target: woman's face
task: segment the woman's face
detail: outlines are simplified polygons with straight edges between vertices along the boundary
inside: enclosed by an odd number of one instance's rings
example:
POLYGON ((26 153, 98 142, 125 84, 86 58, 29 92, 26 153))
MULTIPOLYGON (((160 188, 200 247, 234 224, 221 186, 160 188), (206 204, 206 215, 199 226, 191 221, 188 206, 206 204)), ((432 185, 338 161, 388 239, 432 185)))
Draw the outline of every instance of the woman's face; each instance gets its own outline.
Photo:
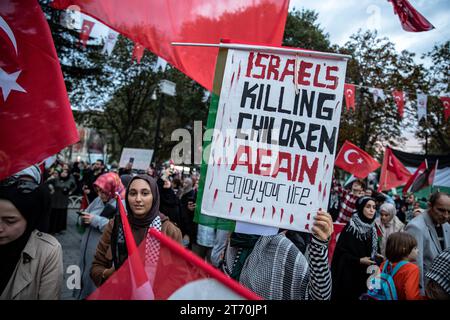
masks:
POLYGON ((376 210, 376 205, 374 201, 370 200, 366 203, 366 204, 363 210, 363 213, 366 218, 371 219, 374 217, 376 210))
POLYGON ((153 196, 149 184, 145 180, 141 179, 137 179, 132 181, 129 191, 128 196, 128 202, 134 216, 139 217, 143 217, 151 210, 153 201, 153 196))
POLYGON ((25 231, 27 225, 27 221, 12 203, 8 200, 0 199, 0 245, 5 245, 19 238, 25 231))
POLYGON ((102 189, 98 187, 97 188, 97 193, 101 200, 105 203, 109 201, 110 199, 110 194, 106 192, 102 189))
POLYGON ((68 175, 68 171, 67 170, 63 170, 61 174, 61 178, 66 178, 68 175))
POLYGON ((381 222, 385 225, 391 221, 392 220, 392 216, 386 211, 385 210, 381 210, 380 215, 381 222))

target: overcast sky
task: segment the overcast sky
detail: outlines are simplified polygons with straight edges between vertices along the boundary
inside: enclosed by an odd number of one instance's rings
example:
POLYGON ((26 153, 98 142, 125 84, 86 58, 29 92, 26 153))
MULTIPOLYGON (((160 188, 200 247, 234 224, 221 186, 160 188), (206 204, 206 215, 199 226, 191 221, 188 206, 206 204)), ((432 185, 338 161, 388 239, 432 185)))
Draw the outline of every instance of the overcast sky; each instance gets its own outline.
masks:
POLYGON ((434 45, 442 43, 450 39, 450 0, 410 0, 410 3, 429 21, 436 27, 432 31, 416 33, 403 31, 398 16, 394 14, 393 7, 391 3, 386 0, 290 0, 290 11, 294 8, 299 9, 305 8, 314 10, 319 14, 318 21, 325 32, 329 33, 331 43, 341 45, 348 41, 350 36, 358 31, 358 29, 376 29, 381 37, 388 37, 390 41, 396 45, 396 49, 400 51, 405 49, 420 55, 431 50, 434 45))
MULTIPOLYGON (((435 29, 430 31, 417 33, 404 31, 401 26, 400 21, 394 13, 392 4, 386 0, 290 0, 290 10, 297 9, 312 9, 318 13, 318 22, 324 31, 328 34, 332 44, 344 45, 349 40, 350 36, 359 30, 376 29, 380 37, 386 37, 395 44, 397 51, 406 50, 416 53, 416 61, 421 63, 420 56, 432 49, 434 45, 450 40, 450 0, 410 0, 411 4, 429 21, 434 25, 435 29)), ((402 149, 409 152, 423 152, 420 142, 415 139, 412 132, 407 132, 404 136, 408 139, 402 149)))

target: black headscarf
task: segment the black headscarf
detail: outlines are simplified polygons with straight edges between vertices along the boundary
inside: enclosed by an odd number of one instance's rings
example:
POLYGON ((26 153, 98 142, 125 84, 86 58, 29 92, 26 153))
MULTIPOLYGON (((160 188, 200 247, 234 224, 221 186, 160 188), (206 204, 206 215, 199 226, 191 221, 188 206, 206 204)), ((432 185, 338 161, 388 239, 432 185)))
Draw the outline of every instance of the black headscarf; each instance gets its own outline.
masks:
POLYGON ((373 216, 372 219, 367 218, 364 214, 363 211, 368 201, 370 201, 370 200, 375 202, 375 199, 371 197, 367 196, 362 196, 364 197, 359 198, 356 203, 356 209, 358 216, 361 220, 363 222, 368 224, 372 224, 376 217, 376 215, 373 216))
POLYGON ((43 192, 43 189, 33 182, 27 180, 23 183, 31 185, 32 189, 19 187, 17 185, 5 186, 0 186, 0 199, 9 201, 13 204, 25 219, 28 222, 26 228, 23 234, 17 239, 5 245, 0 245, 0 295, 4 289, 13 273, 17 264, 21 258, 21 254, 27 243, 31 234, 38 226, 42 217, 42 213, 44 213, 46 209, 45 207, 48 202, 48 193, 43 192))

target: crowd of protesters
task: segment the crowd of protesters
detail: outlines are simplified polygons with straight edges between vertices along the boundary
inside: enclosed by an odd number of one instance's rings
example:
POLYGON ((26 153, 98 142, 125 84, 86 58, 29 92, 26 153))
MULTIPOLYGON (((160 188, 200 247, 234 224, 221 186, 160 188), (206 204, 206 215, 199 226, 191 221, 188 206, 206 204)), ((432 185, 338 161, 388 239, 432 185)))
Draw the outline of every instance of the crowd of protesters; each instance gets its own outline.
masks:
POLYGON ((43 172, 36 165, 0 182, 0 299, 59 299, 62 283, 62 247, 52 235, 63 233, 67 226, 67 215, 70 195, 82 200, 78 220, 79 230, 83 233, 80 248, 81 290, 74 290, 74 297, 84 300, 122 265, 127 256, 121 223, 117 219, 116 195, 119 194, 126 209, 133 235, 138 245, 146 239, 148 228, 156 228, 248 288, 266 299, 281 299, 354 300, 367 298, 369 267, 378 266, 380 270, 397 270, 392 275, 399 299, 450 299, 450 197, 448 193, 434 192, 428 200, 428 206, 425 210, 412 194, 392 197, 366 187, 363 181, 357 180, 346 186, 333 184, 328 210, 319 210, 311 233, 306 233, 284 230, 273 236, 247 235, 217 229, 197 224, 194 220, 199 174, 178 172, 172 163, 159 170, 136 171, 130 164, 123 168, 112 167, 107 169, 102 159, 90 165, 81 161, 70 164, 57 161, 43 172), (333 222, 346 225, 338 238, 331 261, 328 260, 328 246, 333 230, 333 222), (33 266, 31 272, 26 264, 33 266))

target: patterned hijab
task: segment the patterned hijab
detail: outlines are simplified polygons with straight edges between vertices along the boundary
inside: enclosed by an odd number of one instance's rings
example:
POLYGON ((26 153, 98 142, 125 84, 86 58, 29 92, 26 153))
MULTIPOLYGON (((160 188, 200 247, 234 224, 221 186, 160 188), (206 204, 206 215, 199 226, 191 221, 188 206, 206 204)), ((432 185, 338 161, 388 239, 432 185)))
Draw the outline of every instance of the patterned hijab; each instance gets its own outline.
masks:
POLYGON ((123 200, 125 196, 125 187, 124 187, 120 178, 117 174, 113 172, 111 172, 100 175, 94 183, 94 186, 99 188, 109 195, 109 199, 114 198, 115 194, 118 193, 123 200))

